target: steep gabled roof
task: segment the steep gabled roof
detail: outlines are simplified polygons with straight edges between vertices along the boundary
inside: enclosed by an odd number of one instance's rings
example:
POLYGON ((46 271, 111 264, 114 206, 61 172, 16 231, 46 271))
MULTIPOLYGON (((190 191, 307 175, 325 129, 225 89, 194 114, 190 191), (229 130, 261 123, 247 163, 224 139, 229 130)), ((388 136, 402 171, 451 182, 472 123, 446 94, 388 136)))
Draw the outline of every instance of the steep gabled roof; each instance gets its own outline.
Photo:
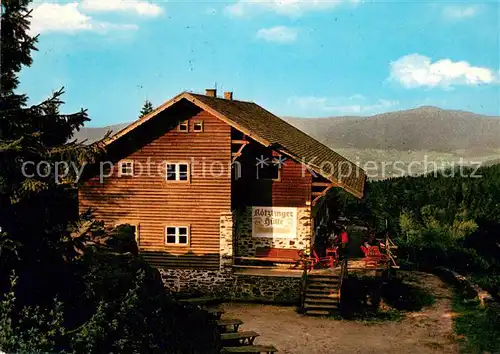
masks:
POLYGON ((231 100, 184 92, 163 104, 152 112, 126 127, 105 141, 107 145, 151 119, 161 112, 183 99, 188 100, 200 108, 210 113, 265 146, 270 147, 289 156, 295 160, 308 166, 310 170, 320 175, 359 198, 363 197, 366 176, 363 170, 342 156, 293 126, 253 102, 231 100))

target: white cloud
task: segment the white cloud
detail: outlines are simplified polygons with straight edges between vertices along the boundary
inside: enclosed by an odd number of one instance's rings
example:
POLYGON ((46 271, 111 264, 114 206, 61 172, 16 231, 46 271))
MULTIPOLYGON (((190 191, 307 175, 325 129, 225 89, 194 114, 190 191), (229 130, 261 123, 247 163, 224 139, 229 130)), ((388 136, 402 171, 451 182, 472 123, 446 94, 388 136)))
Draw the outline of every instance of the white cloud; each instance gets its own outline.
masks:
POLYGON ((44 3, 34 7, 32 12, 31 27, 31 32, 36 33, 55 31, 73 32, 92 29, 91 18, 81 13, 78 8, 78 3, 75 2, 66 4, 44 3))
POLYGON ((398 101, 383 99, 379 99, 371 103, 365 96, 356 94, 348 97, 324 97, 306 96, 301 97, 295 96, 288 99, 288 103, 298 107, 301 109, 319 109, 323 111, 338 114, 358 115, 359 114, 374 114, 386 111, 397 106, 399 103, 398 101))
POLYGON ((455 85, 468 85, 491 84, 498 80, 494 71, 488 68, 471 66, 468 62, 464 61, 453 62, 451 59, 444 59, 432 62, 431 58, 418 54, 411 54, 402 57, 390 63, 390 75, 389 79, 398 82, 403 86, 407 88, 422 87, 440 87, 449 88, 455 85))
POLYGON ((66 3, 68 4, 48 3, 42 3, 33 7, 30 30, 34 34, 49 32, 58 32, 73 33, 81 31, 91 31, 105 33, 111 31, 138 30, 137 26, 133 24, 119 24, 97 21, 86 15, 80 11, 78 2, 66 3))
POLYGON ((97 32, 100 32, 105 33, 109 31, 134 31, 139 29, 138 25, 132 24, 121 24, 105 22, 94 22, 92 25, 92 29, 97 32))
POLYGON ((82 9, 92 12, 131 12, 141 16, 148 16, 153 17, 161 15, 163 12, 163 8, 157 5, 147 1, 141 0, 82 0, 81 5, 82 9))
POLYGON ((295 16, 299 16, 306 12, 329 10, 343 4, 348 3, 354 4, 359 2, 359 0, 239 0, 235 3, 227 6, 225 10, 229 14, 233 16, 243 16, 256 11, 269 11, 274 12, 280 15, 295 16))
POLYGON ((289 43, 293 42, 297 39, 298 33, 297 29, 283 26, 278 26, 270 28, 263 28, 257 31, 256 37, 270 42, 285 43, 289 43))
POLYGON ((452 5, 444 7, 442 13, 445 18, 455 20, 459 20, 473 17, 478 14, 479 10, 479 7, 474 5, 464 6, 457 6, 452 5))

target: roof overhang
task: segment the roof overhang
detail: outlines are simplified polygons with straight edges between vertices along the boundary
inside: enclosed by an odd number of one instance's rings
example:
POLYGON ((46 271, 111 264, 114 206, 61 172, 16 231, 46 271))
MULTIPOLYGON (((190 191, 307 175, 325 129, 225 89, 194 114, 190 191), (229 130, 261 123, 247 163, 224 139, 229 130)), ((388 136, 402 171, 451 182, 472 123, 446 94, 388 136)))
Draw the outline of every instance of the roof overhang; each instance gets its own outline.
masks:
MULTIPOLYGON (((236 123, 232 120, 198 99, 188 92, 183 92, 158 107, 148 114, 129 125, 115 134, 105 139, 102 143, 105 147, 113 143, 122 137, 155 117, 159 114, 180 101, 184 99, 192 103, 201 109, 206 111, 244 134, 254 140, 266 147, 271 147, 273 143, 259 136, 236 123)), ((306 165, 306 167, 341 188, 360 199, 363 198, 363 190, 359 191, 342 182, 342 180, 326 173, 318 166, 312 163, 306 165)), ((300 157, 294 155, 280 146, 275 146, 273 149, 291 158, 298 163, 302 163, 300 157)))

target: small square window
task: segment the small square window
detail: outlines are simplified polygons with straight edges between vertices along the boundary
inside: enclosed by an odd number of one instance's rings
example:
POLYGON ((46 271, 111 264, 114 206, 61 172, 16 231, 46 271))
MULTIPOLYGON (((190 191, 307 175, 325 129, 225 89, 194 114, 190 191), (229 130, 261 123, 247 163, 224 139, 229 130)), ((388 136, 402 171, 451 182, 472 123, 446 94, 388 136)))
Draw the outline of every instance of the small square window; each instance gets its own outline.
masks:
POLYGON ((196 132, 203 132, 203 121, 196 121, 198 122, 194 122, 193 127, 193 131, 196 132))
POLYGON ((189 164, 185 163, 167 163, 166 166, 166 180, 169 181, 189 181, 189 164))
POLYGON ((133 161, 120 161, 119 165, 119 169, 118 173, 120 177, 123 176, 133 176, 133 161))
POLYGON ((188 245, 189 243, 189 231, 188 233, 189 228, 185 226, 177 227, 171 226, 167 226, 165 229, 165 244, 170 245, 188 245))
POLYGON ((178 125, 178 131, 181 132, 188 132, 189 130, 189 125, 187 121, 185 122, 183 122, 178 125))

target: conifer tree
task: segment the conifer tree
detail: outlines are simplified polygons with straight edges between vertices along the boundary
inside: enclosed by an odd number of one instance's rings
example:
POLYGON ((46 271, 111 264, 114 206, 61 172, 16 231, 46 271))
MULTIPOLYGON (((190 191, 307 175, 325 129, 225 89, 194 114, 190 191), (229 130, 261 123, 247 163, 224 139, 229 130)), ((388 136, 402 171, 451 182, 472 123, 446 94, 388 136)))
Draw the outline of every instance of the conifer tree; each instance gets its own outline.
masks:
POLYGON ((35 49, 37 38, 28 34, 30 14, 28 8, 29 0, 2 0, 1 39, 0 156, 0 351, 10 352, 117 353, 133 352, 190 353, 216 353, 215 328, 207 313, 196 309, 190 310, 176 304, 168 298, 158 272, 128 252, 131 248, 127 240, 133 239, 133 234, 121 230, 119 235, 108 233, 116 239, 108 245, 113 249, 106 253, 107 230, 93 220, 84 216, 76 223, 69 222, 78 218, 77 203, 73 196, 75 177, 74 168, 85 162, 92 163, 100 152, 99 144, 88 147, 71 141, 72 134, 88 120, 85 110, 69 115, 60 114, 62 89, 54 93, 45 101, 33 106, 27 106, 28 97, 17 92, 19 70, 31 64, 31 51, 35 49), (70 166, 70 175, 59 179, 56 172, 65 173, 64 169, 55 170, 62 164, 70 166), (116 245, 120 240, 123 253, 116 256, 116 245), (70 245, 78 256, 72 256, 68 251, 70 245))
POLYGON ((153 107, 152 103, 148 100, 146 100, 142 108, 141 109, 139 116, 139 118, 141 118, 146 115, 152 112, 154 108, 153 107))
POLYGON ((18 277, 18 288, 31 299, 45 291, 51 283, 46 280, 56 277, 60 269, 58 263, 61 259, 60 248, 65 228, 70 217, 78 214, 72 207, 70 194, 75 168, 85 161, 91 161, 97 152, 97 147, 87 147, 70 141, 74 131, 82 127, 85 122, 89 120, 85 110, 71 114, 62 114, 58 111, 62 104, 63 89, 56 91, 47 100, 32 106, 27 106, 28 96, 17 92, 19 82, 18 75, 22 68, 32 64, 31 52, 36 49, 37 37, 29 36, 30 12, 28 8, 30 0, 3 0, 2 4, 1 29, 1 82, 0 107, 0 291, 6 288, 11 271, 15 270, 18 277), (69 171, 62 184, 56 173, 63 174, 69 171))

